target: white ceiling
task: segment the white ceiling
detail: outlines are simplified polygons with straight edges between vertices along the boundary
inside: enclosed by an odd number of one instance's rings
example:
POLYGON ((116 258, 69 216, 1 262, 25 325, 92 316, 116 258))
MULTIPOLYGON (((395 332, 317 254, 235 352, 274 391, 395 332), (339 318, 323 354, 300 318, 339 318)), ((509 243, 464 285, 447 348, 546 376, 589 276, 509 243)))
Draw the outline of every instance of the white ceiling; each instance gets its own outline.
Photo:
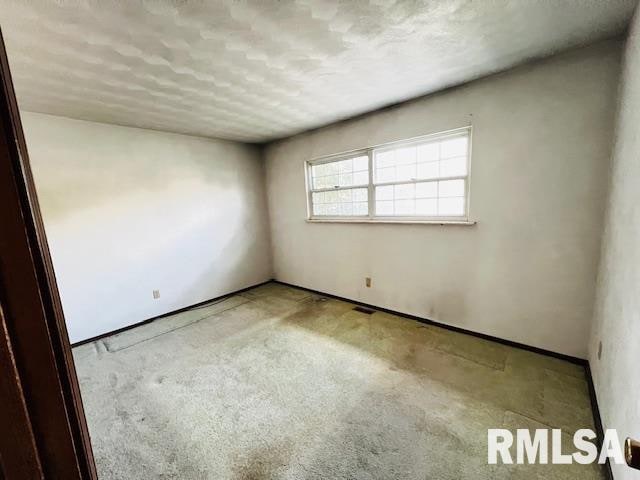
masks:
POLYGON ((466 0, 430 1, 228 0, 104 0, 1 0, 0 17, 21 109, 84 119, 242 141, 261 142, 283 137, 457 84, 539 57, 615 35, 623 31, 632 13, 636 0, 466 0))

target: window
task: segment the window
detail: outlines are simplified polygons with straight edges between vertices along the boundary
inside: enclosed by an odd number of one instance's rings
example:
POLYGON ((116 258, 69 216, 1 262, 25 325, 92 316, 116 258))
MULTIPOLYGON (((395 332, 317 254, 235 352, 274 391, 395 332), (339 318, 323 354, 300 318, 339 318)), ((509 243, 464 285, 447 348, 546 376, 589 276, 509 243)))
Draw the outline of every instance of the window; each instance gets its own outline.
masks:
POLYGON ((313 220, 332 219, 362 221, 467 221, 468 207, 470 144, 470 126, 452 131, 384 145, 335 156, 321 158, 308 163, 307 180, 309 199, 309 218, 313 220))
POLYGON ((368 216, 369 157, 366 153, 357 154, 331 161, 315 163, 311 165, 311 200, 314 216, 368 216))

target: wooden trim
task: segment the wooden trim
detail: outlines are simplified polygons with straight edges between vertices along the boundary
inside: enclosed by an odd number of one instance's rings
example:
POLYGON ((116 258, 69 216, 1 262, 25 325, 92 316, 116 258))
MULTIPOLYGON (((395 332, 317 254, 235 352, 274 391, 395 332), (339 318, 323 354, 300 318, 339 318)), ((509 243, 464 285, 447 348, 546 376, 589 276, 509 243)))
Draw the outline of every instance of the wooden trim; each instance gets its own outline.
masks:
POLYGON ((73 343, 72 348, 96 341, 101 339, 127 331, 166 317, 181 313, 192 309, 200 307, 212 302, 220 300, 224 298, 239 294, 254 288, 273 282, 274 280, 270 279, 263 282, 253 285, 225 294, 185 307, 162 314, 145 320, 140 321, 130 325, 111 331, 83 340, 73 343))
MULTIPOLYGON (((585 375, 587 380, 591 406, 594 423, 596 430, 596 440, 599 452, 602 447, 604 439, 604 430, 597 399, 592 373, 589 362, 587 360, 585 367, 585 375)), ((604 473, 607 480, 614 480, 610 459, 607 457, 605 464, 603 466, 604 473)))
POLYGON ((1 307, 2 303, 1 299, 3 290, 0 284, 0 396, 5 415, 0 414, 0 429, 3 433, 0 437, 0 452, 14 451, 15 455, 5 455, 0 458, 0 478, 42 478, 43 474, 38 455, 36 443, 28 413, 23 391, 15 361, 4 315, 1 307))
MULTIPOLYGON (((41 217, 4 43, 0 34, 0 204, 0 231, 0 282, 2 286, 3 338, 2 347, 6 356, 8 351, 13 359, 14 375, 10 374, 11 365, 3 362, 0 374, 7 375, 13 386, 6 385, 20 395, 27 414, 35 446, 29 453, 39 459, 42 474, 36 477, 20 473, 5 476, 14 480, 38 478, 58 478, 68 480, 93 479, 97 477, 77 379, 54 273, 41 217)), ((14 443, 1 443, 0 455, 3 459, 3 468, 7 468, 9 458, 20 458, 19 443, 27 444, 28 425, 25 418, 11 418, 7 410, 0 407, 0 424, 13 424, 21 433, 14 443)))
POLYGON ((495 342, 512 347, 527 350, 536 353, 552 357, 585 367, 588 362, 584 359, 556 352, 489 335, 438 322, 433 320, 381 307, 355 300, 315 290, 309 288, 291 284, 277 280, 273 282, 287 286, 303 290, 320 295, 348 302, 368 308, 406 318, 426 324, 435 326, 459 333, 470 335, 486 340, 495 342))

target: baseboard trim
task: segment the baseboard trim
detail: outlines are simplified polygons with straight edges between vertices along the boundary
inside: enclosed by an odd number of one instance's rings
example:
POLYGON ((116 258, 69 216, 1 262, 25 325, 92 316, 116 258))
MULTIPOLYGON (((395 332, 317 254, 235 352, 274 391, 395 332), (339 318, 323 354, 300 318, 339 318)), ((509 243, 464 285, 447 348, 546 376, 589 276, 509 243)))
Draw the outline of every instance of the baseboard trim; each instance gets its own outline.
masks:
POLYGON ((508 346, 525 350, 559 359, 582 366, 586 366, 588 364, 587 360, 541 348, 509 340, 447 324, 439 322, 426 318, 389 309, 366 303, 356 300, 292 284, 274 279, 274 282, 287 286, 303 290, 320 295, 348 302, 368 308, 414 320, 421 323, 435 326, 459 333, 471 335, 482 339, 499 343, 508 346))
MULTIPOLYGON (((72 347, 79 346, 147 324, 159 319, 187 311, 204 305, 272 282, 313 293, 327 297, 349 302, 364 307, 410 319, 426 324, 435 326, 459 333, 471 335, 486 340, 552 357, 585 367, 587 370, 590 389, 594 389, 591 377, 588 361, 580 358, 529 345, 474 331, 410 314, 362 302, 361 301, 340 296, 281 281, 276 279, 271 279, 194 304, 134 323, 115 330, 111 331, 71 344, 72 347)), ((595 401, 594 395, 591 402, 595 401)))
POLYGON ((256 284, 234 291, 197 303, 144 320, 135 323, 115 330, 111 331, 77 342, 71 344, 72 348, 96 341, 110 336, 124 332, 166 317, 184 312, 194 308, 200 307, 209 303, 229 297, 272 282, 274 280, 270 279, 263 282, 256 284))
MULTIPOLYGON (((597 438, 596 439, 599 452, 601 448, 604 440, 604 429, 599 409, 595 387, 593 380, 592 372, 590 366, 590 364, 587 360, 585 367, 585 375, 587 380, 592 411, 594 423, 595 425, 597 438)), ((606 479, 609 480, 614 480, 611 464, 608 457, 603 467, 606 479)))

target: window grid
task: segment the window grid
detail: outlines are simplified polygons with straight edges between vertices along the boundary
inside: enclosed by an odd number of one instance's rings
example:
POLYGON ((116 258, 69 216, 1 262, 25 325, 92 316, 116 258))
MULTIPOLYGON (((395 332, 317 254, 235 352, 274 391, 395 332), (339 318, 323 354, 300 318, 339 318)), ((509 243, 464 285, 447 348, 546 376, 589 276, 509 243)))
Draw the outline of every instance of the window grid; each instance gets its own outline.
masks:
POLYGON ((375 197, 375 217, 393 216, 412 217, 427 217, 460 216, 460 212, 464 212, 465 203, 466 181, 465 177, 450 179, 377 185, 374 186, 376 190, 375 197))
POLYGON ((363 219, 393 221, 459 221, 468 219, 469 171, 471 143, 471 127, 465 127, 457 130, 365 149, 343 155, 328 157, 307 163, 308 206, 309 218, 363 219), (341 201, 327 200, 318 193, 342 192, 341 201), (314 188, 318 177, 330 176, 333 181, 318 184, 321 188, 314 188), (378 170, 385 169, 394 169, 394 177, 379 175, 378 170), (325 175, 314 175, 318 166, 334 165, 325 169, 325 175), (387 205, 389 188, 393 189, 392 209, 387 205), (376 162, 381 155, 387 155, 387 162, 376 162), (359 190, 357 200, 353 197, 355 190, 359 190), (353 175, 360 173, 357 184, 353 175), (349 163, 353 166, 350 171, 345 165, 349 163), (391 165, 389 159, 398 156, 391 165), (407 194, 412 188, 414 192, 413 196, 407 194), (400 196, 396 198, 396 190, 400 190, 400 196), (352 195, 351 199, 347 199, 348 191, 352 195), (342 173, 334 173, 342 167, 342 173), (354 166, 358 158, 358 167, 354 166))

